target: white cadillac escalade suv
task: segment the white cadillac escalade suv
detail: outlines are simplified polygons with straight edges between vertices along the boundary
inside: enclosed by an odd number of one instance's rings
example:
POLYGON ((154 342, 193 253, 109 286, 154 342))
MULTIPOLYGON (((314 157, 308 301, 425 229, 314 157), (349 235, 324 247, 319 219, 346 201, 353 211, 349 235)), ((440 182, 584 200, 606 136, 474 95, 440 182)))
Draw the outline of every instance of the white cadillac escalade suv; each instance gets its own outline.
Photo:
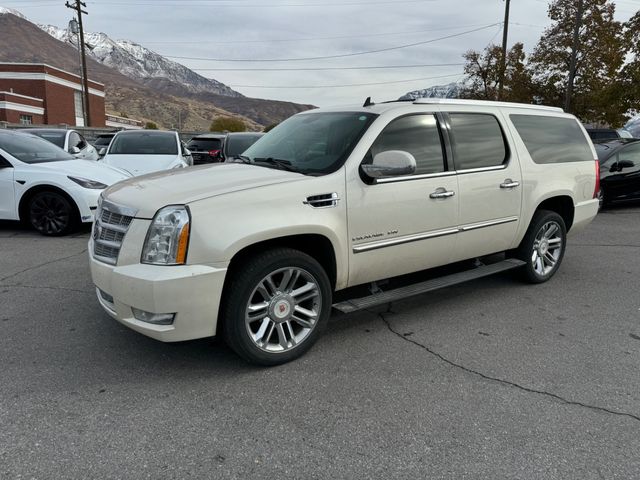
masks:
POLYGON ((555 108, 493 102, 423 99, 412 102, 399 102, 307 111, 291 117, 258 141, 232 163, 216 164, 147 175, 118 183, 103 193, 89 247, 92 276, 101 306, 117 321, 147 336, 169 342, 221 335, 242 358, 263 365, 279 364, 300 356, 313 345, 328 320, 332 307, 348 312, 516 267, 530 283, 546 282, 557 271, 565 251, 567 234, 581 231, 598 213, 598 165, 593 147, 578 119, 555 108), (452 264, 468 266, 446 276, 407 284, 407 274, 452 264))

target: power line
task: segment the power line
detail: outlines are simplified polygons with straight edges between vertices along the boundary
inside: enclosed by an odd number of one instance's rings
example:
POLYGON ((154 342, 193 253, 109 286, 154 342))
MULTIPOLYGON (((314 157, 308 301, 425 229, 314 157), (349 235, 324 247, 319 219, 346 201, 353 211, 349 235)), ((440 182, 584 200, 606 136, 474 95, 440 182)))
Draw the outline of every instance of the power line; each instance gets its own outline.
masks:
POLYGON ((502 23, 498 22, 478 28, 450 35, 429 40, 379 49, 367 51, 333 55, 312 57, 273 59, 234 59, 193 57, 162 55, 167 58, 202 61, 235 62, 273 62, 296 61, 318 60, 325 59, 343 58, 390 51, 407 48, 415 46, 423 45, 472 33, 490 28, 502 23))
POLYGON ((401 36, 428 33, 436 31, 453 30, 461 28, 467 28, 481 26, 486 24, 473 24, 469 25, 460 25, 453 27, 448 27, 434 28, 427 30, 423 30, 396 32, 378 33, 374 34, 356 35, 345 35, 321 37, 294 38, 282 39, 243 40, 216 42, 210 42, 206 40, 190 41, 144 41, 145 45, 166 44, 172 45, 177 44, 196 44, 200 45, 204 44, 209 45, 243 44, 258 43, 263 44, 268 43, 291 42, 319 41, 324 40, 346 39, 355 38, 365 38, 387 36, 401 36))
POLYGON ((90 2, 94 6, 103 5, 110 6, 121 5, 128 6, 132 5, 139 6, 168 7, 209 7, 214 6, 217 8, 254 8, 305 7, 341 7, 365 5, 367 6, 378 5, 395 5, 399 3, 430 3, 436 0, 396 0, 392 1, 364 2, 362 1, 354 2, 326 3, 313 3, 309 4, 295 3, 250 4, 227 3, 223 4, 215 3, 210 4, 204 3, 170 3, 116 2, 102 2, 98 3, 90 2))
POLYGON ((297 68, 190 68, 190 70, 197 71, 320 71, 343 70, 356 70, 379 69, 393 69, 412 68, 433 67, 456 66, 466 65, 463 63, 443 63, 441 64, 425 64, 403 65, 371 66, 336 67, 319 67, 297 68))
POLYGON ((305 86, 299 85, 279 85, 275 86, 255 85, 241 85, 233 84, 228 86, 235 88, 258 88, 281 89, 302 89, 325 88, 338 88, 362 86, 369 86, 402 83, 406 83, 416 81, 420 81, 444 78, 461 75, 457 72, 456 74, 452 74, 437 76, 417 78, 383 82, 368 83, 348 84, 326 85, 309 85, 305 86))

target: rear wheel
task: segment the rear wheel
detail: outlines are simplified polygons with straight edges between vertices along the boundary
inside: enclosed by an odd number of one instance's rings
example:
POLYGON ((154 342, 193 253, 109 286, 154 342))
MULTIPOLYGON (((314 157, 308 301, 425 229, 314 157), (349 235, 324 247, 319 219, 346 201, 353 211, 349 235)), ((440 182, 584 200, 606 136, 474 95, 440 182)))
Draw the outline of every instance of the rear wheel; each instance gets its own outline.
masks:
POLYGON ((332 294, 329 280, 325 271, 315 259, 299 251, 291 249, 276 249, 254 256, 237 268, 226 288, 227 299, 223 309, 223 336, 232 349, 249 362, 267 366, 285 363, 302 355, 314 344, 328 320, 331 308, 332 294))
POLYGON ((68 234, 76 227, 77 221, 75 209, 71 202, 64 196, 56 192, 50 191, 43 191, 35 194, 30 200, 28 206, 28 216, 30 224, 40 233, 47 236, 59 236, 68 234))
POLYGON ((535 213, 530 225, 520 245, 516 251, 516 257, 527 263, 522 269, 524 279, 532 283, 541 283, 550 279, 557 271, 562 261, 566 246, 566 228, 563 218, 555 212, 540 210, 535 213))

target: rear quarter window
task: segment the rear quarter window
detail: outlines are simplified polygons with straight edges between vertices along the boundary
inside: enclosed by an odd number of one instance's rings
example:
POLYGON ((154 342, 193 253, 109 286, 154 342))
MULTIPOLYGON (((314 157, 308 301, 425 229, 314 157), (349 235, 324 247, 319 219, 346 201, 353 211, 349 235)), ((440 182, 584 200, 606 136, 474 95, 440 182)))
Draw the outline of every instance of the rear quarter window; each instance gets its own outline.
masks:
POLYGON ((593 161, 593 155, 590 145, 576 119, 534 115, 511 114, 510 118, 527 149, 533 161, 538 164, 563 163, 570 162, 593 161))
POLYGON ((470 169, 494 167, 505 164, 508 158, 508 153, 501 127, 497 119, 493 115, 480 113, 449 113, 451 130, 450 132, 454 156, 454 162, 457 170, 466 170, 470 169))

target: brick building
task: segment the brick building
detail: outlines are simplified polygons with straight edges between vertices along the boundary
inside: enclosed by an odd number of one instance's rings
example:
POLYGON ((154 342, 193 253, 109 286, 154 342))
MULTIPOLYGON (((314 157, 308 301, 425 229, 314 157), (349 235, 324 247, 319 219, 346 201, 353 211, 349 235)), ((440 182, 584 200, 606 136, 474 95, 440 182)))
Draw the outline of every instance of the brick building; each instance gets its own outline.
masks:
MULTIPOLYGON (((0 121, 28 124, 49 124, 53 125, 66 124, 72 126, 85 126, 82 111, 82 89, 81 80, 79 76, 45 64, 15 63, 0 63, 0 121)), ((105 93, 103 84, 89 80, 89 102, 90 122, 92 127, 105 127, 105 93)))

